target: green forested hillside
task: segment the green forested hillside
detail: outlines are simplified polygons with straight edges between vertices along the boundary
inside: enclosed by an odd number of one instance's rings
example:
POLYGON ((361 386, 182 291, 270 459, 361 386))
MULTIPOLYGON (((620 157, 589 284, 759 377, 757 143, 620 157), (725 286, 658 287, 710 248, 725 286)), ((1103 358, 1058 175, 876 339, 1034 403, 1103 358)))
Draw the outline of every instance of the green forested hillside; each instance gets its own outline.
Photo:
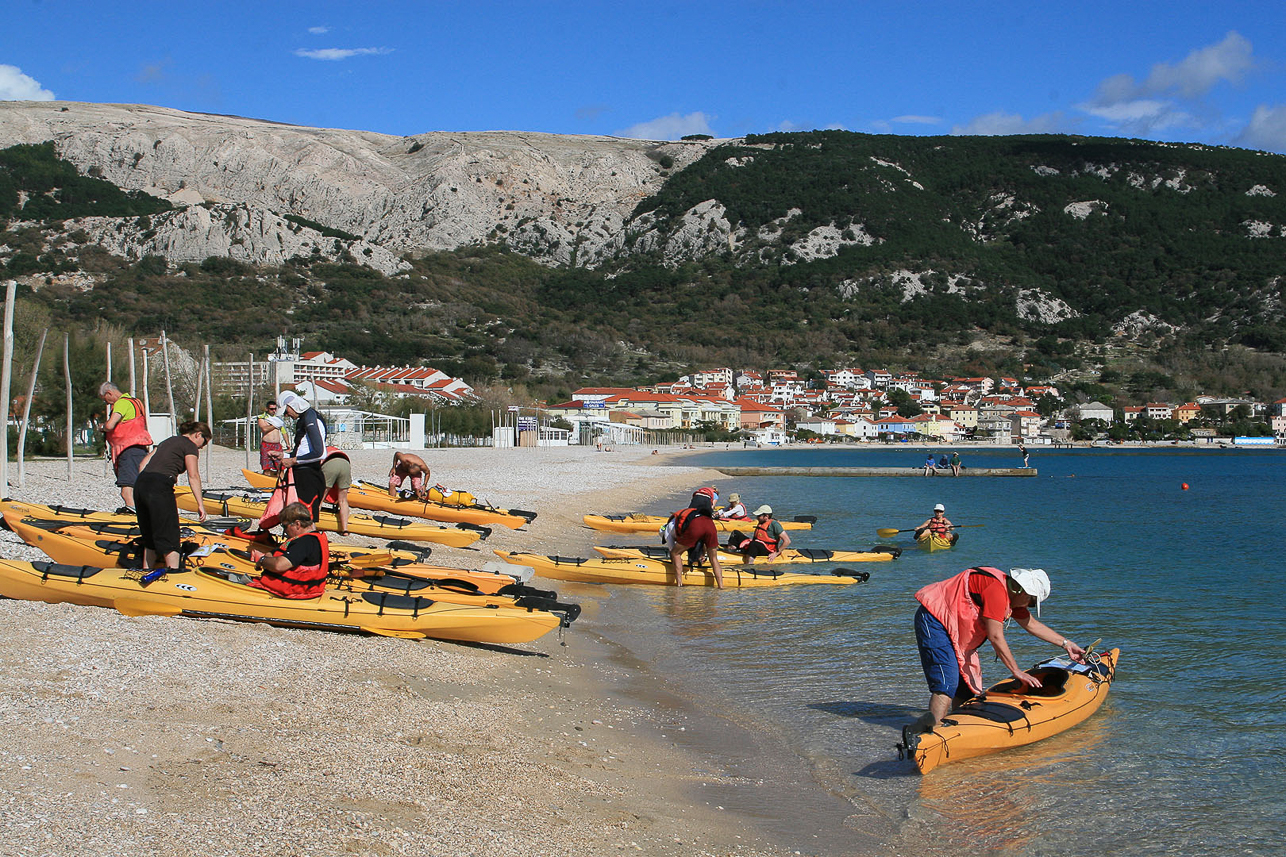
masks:
MULTIPOLYGON (((639 204, 621 252, 600 269, 549 269, 498 247, 472 247, 414 257, 411 273, 386 278, 366 267, 296 257, 280 268, 256 268, 220 257, 178 267, 154 256, 131 263, 106 254, 60 222, 78 208, 33 209, 33 190, 15 191, 32 153, 0 162, 0 182, 10 175, 9 208, 0 183, 0 276, 22 276, 25 311, 56 328, 106 323, 137 336, 164 330, 180 341, 209 342, 218 357, 265 353, 278 335, 304 338, 306 348, 330 350, 360 362, 427 363, 483 384, 492 380, 549 399, 588 383, 642 383, 703 366, 794 366, 806 371, 842 365, 912 368, 940 375, 992 372, 1057 382, 1087 395, 1126 400, 1251 392, 1262 398, 1286 396, 1286 334, 1280 288, 1286 275, 1286 159, 1248 151, 1068 137, 912 138, 817 132, 756 137, 714 149, 639 204), (660 247, 684 226, 684 212, 716 199, 734 228, 732 249, 665 265, 660 247), (808 262, 797 248, 820 226, 872 240, 808 262), (1139 310, 1173 327, 1127 336, 1114 334, 1111 326, 1139 310), (1057 321, 1020 311, 1019 298, 1033 293, 1066 309, 1057 321), (918 293, 907 292, 903 277, 918 277, 918 293)), ((87 179, 45 166, 41 198, 70 205, 87 179)), ((150 201, 97 189, 95 198, 132 206, 150 201)), ((130 208, 121 228, 146 228, 146 210, 130 208)))

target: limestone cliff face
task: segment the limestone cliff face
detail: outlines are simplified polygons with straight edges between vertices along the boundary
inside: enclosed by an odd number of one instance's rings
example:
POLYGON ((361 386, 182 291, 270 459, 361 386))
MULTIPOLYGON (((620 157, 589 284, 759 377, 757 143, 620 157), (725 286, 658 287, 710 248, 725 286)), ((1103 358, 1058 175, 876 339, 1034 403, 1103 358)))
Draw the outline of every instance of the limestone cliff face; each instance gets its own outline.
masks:
MULTIPOLYGON (((472 243, 499 242, 547 264, 586 264, 616 245, 629 214, 641 199, 655 192, 671 174, 700 157, 713 142, 662 143, 605 137, 569 136, 515 132, 431 133, 406 138, 359 131, 307 128, 237 117, 190 113, 148 106, 49 102, 0 102, 0 146, 51 141, 63 158, 122 187, 164 197, 178 205, 227 204, 242 206, 249 219, 284 230, 281 215, 292 214, 353 234, 395 256, 416 251, 453 248, 472 243)), ((290 239, 265 234, 255 247, 266 251, 290 239)))

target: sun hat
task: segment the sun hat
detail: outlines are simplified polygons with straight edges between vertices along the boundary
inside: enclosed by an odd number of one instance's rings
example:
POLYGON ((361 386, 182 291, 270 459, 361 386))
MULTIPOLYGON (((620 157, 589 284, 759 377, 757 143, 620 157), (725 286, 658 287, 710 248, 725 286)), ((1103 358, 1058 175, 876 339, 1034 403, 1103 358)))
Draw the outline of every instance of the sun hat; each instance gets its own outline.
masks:
POLYGON ((1036 612, 1039 617, 1041 604, 1049 596, 1051 589, 1049 578, 1043 569, 1014 568, 1009 570, 1008 574, 1027 594, 1036 598, 1036 612))
POLYGON ((772 515, 773 513, 772 507, 766 504, 762 505, 755 510, 753 514, 756 516, 767 514, 768 515, 772 515))
POLYGON ((939 503, 934 506, 933 511, 945 511, 945 505, 939 503))
POLYGON ((739 502, 741 498, 738 493, 731 493, 728 498, 730 502, 735 503, 739 502))
POLYGON ((283 411, 289 408, 293 408, 297 413, 301 414, 309 408, 310 406, 307 400, 295 392, 288 390, 283 390, 279 395, 277 401, 279 408, 283 411))

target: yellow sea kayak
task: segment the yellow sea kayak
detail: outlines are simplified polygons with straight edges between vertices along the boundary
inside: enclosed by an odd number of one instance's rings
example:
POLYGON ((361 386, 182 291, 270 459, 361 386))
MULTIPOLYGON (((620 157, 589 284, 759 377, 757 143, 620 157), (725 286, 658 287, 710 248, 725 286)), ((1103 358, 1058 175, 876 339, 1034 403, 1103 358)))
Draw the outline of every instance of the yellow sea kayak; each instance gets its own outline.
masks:
MULTIPOLYGON (((583 522, 590 528, 601 531, 619 533, 657 532, 668 520, 668 516, 659 516, 632 513, 621 515, 584 515, 583 522)), ((725 520, 713 519, 716 529, 723 532, 741 531, 746 532, 753 531, 758 522, 754 519, 740 520, 725 520)), ((790 521, 778 520, 785 530, 806 530, 811 529, 816 519, 811 516, 797 516, 795 520, 790 521)))
MULTIPOLYGON (((771 560, 766 557, 753 558, 752 566, 821 563, 845 563, 891 561, 901 555, 901 548, 889 546, 869 551, 841 551, 814 549, 786 549, 777 557, 771 560)), ((605 558, 618 559, 648 559, 669 561, 669 549, 659 545, 642 546, 594 546, 594 550, 605 558)), ((741 554, 722 549, 719 553, 720 563, 726 565, 743 563, 741 554)))
MULTIPOLYGON (((378 538, 429 542, 454 547, 465 547, 490 534, 489 529, 464 525, 453 529, 391 516, 350 514, 348 528, 351 533, 378 538)), ((234 493, 206 490, 201 493, 205 509, 209 514, 244 517, 259 520, 266 507, 266 500, 256 499, 234 493)), ((188 486, 175 486, 175 497, 179 508, 193 512, 198 509, 195 500, 188 486)), ((316 524, 319 529, 335 532, 339 529, 338 519, 334 511, 323 510, 316 524)))
MULTIPOLYGON (((386 488, 360 479, 353 483, 348 492, 349 506, 372 511, 379 511, 411 516, 449 523, 461 523, 481 526, 500 525, 514 529, 521 528, 535 519, 537 513, 522 510, 497 508, 474 501, 472 494, 454 490, 443 501, 441 492, 431 488, 429 501, 421 501, 413 496, 390 497, 386 488), (468 498, 468 503, 459 502, 459 498, 468 498)), ((275 477, 244 469, 242 473, 252 487, 271 490, 276 484, 275 477)))
POLYGON ((1065 731, 1084 721, 1100 707, 1107 696, 1119 659, 1119 649, 1113 649, 1101 655, 1092 656, 1090 664, 1078 664, 1065 657, 1049 659, 1028 670, 1042 682, 1042 688, 1029 688, 1012 678, 994 685, 981 697, 954 708, 934 731, 916 735, 907 730, 899 746, 899 757, 909 755, 921 773, 927 773, 939 765, 1033 743, 1065 731))
MULTIPOLYGON (((599 583, 676 585, 676 578, 669 563, 648 559, 585 559, 495 550, 496 554, 507 562, 532 567, 537 575, 550 579, 599 583)), ((832 574, 805 574, 789 573, 766 568, 744 567, 738 565, 724 568, 723 578, 724 588, 742 588, 776 586, 795 584, 850 584, 867 581, 868 573, 836 569, 832 574)), ((714 574, 707 568, 685 566, 683 585, 715 586, 714 574)))
POLYGON ((932 552, 942 550, 947 550, 953 547, 958 540, 958 534, 953 534, 953 536, 943 536, 927 532, 918 538, 916 543, 919 548, 932 552))
POLYGON ((330 585, 319 598, 297 600, 277 597, 263 590, 227 580, 223 570, 206 569, 168 574, 144 587, 138 570, 102 569, 45 562, 33 563, 0 559, 0 595, 10 598, 113 608, 128 616, 153 615, 227 619, 305 628, 367 632, 387 636, 508 644, 529 642, 562 625, 561 617, 547 610, 458 604, 432 598, 364 588, 359 584, 330 585))
MULTIPOLYGON (((11 511, 4 515, 4 525, 30 545, 41 550, 57 563, 98 567, 137 568, 141 566, 141 551, 137 543, 140 533, 137 527, 127 523, 68 522, 53 520, 23 519, 11 511)), ((427 551, 381 550, 332 544, 330 548, 331 570, 337 576, 373 580, 395 573, 400 576, 440 582, 448 581, 456 589, 485 594, 510 594, 521 591, 513 585, 520 582, 515 576, 491 571, 436 566, 425 563, 427 551)), ((183 542, 196 551, 189 560, 195 566, 203 565, 203 558, 221 550, 246 551, 250 550, 267 551, 270 546, 206 528, 193 522, 182 530, 183 542)), ((255 573, 251 569, 236 569, 245 573, 255 573)))

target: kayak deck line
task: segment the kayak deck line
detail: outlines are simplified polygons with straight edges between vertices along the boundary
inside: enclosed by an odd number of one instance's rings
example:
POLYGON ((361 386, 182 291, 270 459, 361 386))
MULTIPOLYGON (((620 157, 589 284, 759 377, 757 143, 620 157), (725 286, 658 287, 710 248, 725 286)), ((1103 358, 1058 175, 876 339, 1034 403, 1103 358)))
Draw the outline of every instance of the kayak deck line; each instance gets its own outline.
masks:
MULTIPOLYGON (((728 476, 810 476, 833 477, 915 477, 924 478, 924 467, 762 467, 716 467, 710 468, 728 476)), ((1020 468, 966 468, 961 470, 961 476, 1016 477, 1035 477, 1039 474, 1036 468, 1020 468)), ((937 476, 953 479, 948 468, 937 472, 937 476)))

